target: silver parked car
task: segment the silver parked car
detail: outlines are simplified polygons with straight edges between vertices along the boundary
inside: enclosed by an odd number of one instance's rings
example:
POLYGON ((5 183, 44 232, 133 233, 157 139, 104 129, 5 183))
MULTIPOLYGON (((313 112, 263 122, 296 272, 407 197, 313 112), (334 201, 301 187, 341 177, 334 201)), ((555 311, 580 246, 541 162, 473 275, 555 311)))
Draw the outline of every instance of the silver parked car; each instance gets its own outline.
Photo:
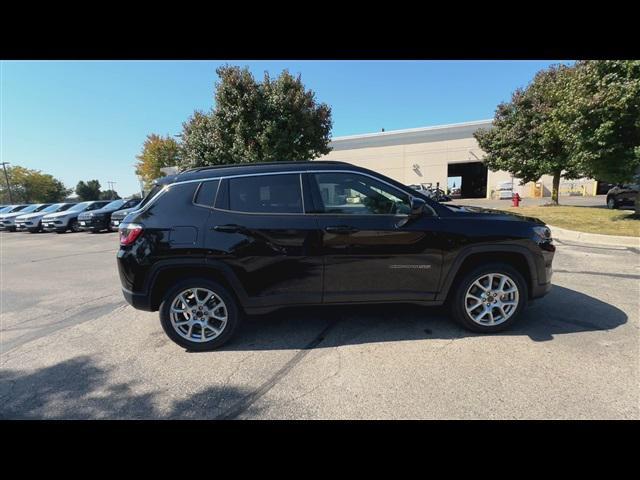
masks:
POLYGON ((15 221, 18 216, 28 213, 38 212, 48 207, 51 204, 33 204, 23 207, 25 208, 18 209, 8 213, 3 214, 0 220, 0 229, 8 231, 15 231, 16 229, 15 221))
POLYGON ((43 230, 49 232, 54 231, 58 233, 64 233, 68 230, 75 232, 80 231, 77 219, 79 214, 83 212, 98 209, 110 203, 110 199, 105 201, 87 201, 76 204, 67 210, 45 215, 42 219, 42 226, 43 230))
POLYGON ((42 219, 49 214, 65 211, 72 207, 76 203, 57 203, 49 206, 48 207, 36 212, 24 214, 21 212, 15 219, 15 226, 17 231, 28 231, 32 233, 35 233, 42 230, 42 219))

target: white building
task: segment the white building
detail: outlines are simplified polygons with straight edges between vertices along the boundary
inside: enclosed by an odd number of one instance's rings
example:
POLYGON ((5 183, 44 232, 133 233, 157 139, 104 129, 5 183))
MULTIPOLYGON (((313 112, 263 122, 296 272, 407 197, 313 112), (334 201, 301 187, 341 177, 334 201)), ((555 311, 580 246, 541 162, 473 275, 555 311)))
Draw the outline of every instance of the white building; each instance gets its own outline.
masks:
MULTIPOLYGON (((522 197, 551 196, 552 176, 543 176, 538 182, 519 185, 520 180, 503 171, 490 171, 482 162, 484 154, 472 134, 479 128, 491 128, 491 119, 471 122, 340 137, 331 140, 332 152, 318 159, 344 161, 376 171, 408 185, 430 183, 434 186, 438 183, 442 189, 457 187, 463 198, 498 198, 501 190, 513 184, 514 190, 522 197)), ((591 179, 581 179, 574 181, 561 181, 560 195, 595 195, 597 183, 591 179)))

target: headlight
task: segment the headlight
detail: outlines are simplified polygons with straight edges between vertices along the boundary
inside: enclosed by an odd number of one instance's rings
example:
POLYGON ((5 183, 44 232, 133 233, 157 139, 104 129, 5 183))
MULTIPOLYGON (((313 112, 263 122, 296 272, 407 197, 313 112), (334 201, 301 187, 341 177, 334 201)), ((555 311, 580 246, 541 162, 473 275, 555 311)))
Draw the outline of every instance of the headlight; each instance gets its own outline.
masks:
POLYGON ((532 229, 535 235, 537 241, 544 242, 551 242, 552 240, 551 231, 548 227, 544 226, 537 226, 532 229))

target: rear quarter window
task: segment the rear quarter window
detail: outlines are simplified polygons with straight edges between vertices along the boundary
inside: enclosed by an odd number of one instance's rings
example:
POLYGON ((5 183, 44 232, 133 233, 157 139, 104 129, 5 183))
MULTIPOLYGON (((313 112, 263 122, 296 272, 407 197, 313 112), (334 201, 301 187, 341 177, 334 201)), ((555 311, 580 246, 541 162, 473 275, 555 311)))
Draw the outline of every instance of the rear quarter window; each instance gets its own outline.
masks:
POLYGON ((212 207, 214 203, 216 194, 218 189, 219 181, 217 180, 201 182, 195 194, 194 202, 195 204, 207 207, 212 207))

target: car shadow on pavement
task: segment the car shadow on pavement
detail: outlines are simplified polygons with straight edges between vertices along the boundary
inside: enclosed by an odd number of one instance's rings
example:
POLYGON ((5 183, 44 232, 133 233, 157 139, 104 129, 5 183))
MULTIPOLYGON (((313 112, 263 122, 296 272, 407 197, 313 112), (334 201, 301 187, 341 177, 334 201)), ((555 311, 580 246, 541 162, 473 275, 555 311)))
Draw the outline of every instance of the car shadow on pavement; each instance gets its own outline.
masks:
MULTIPOLYGON (((450 320, 444 307, 426 307, 404 304, 385 304, 379 305, 290 308, 259 316, 248 317, 231 342, 221 350, 254 350, 330 348, 337 346, 383 342, 412 341, 435 339, 452 339, 487 336, 467 331, 450 320)), ((550 341, 557 335, 614 329, 627 322, 627 315, 621 310, 607 303, 577 291, 554 285, 547 296, 534 302, 523 312, 522 317, 508 330, 490 336, 527 336, 534 341, 550 341)))
MULTIPOLYGON (((79 356, 33 371, 25 371, 4 369, 0 371, 0 419, 136 419, 159 418, 186 419, 214 419, 247 398, 252 393, 230 385, 211 387, 166 405, 158 406, 158 399, 168 397, 163 390, 141 382, 114 382, 112 371, 98 365, 89 356, 79 356), (149 386, 154 388, 150 393, 149 386)), ((259 409, 252 405, 246 412, 251 415, 259 414, 259 409)))

